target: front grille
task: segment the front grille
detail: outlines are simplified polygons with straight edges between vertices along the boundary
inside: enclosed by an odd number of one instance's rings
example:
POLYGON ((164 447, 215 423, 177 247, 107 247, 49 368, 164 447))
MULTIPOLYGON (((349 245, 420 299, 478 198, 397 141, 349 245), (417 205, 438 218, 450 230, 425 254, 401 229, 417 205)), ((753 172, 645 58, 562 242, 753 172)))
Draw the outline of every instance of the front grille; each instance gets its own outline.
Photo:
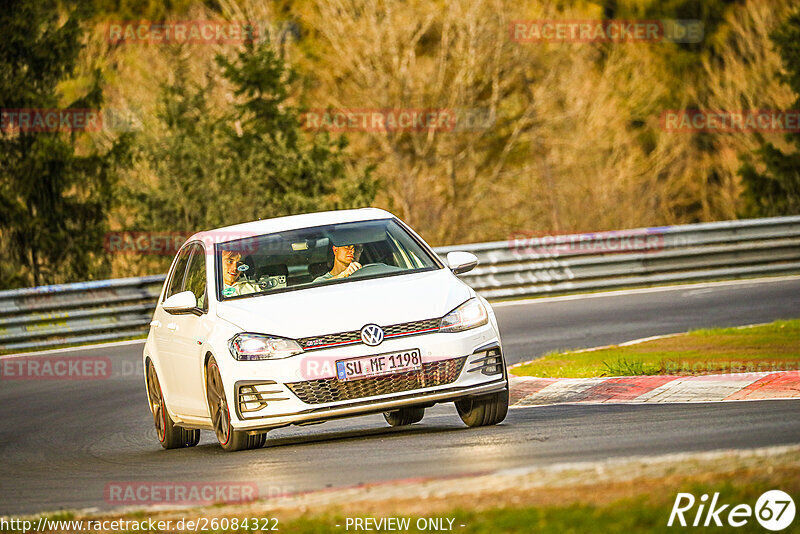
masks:
MULTIPOLYGON (((305 351, 315 350, 319 349, 356 343, 361 343, 361 330, 350 331, 298 339, 298 342, 305 351)), ((403 323, 382 327, 385 334, 385 338, 399 337, 433 332, 438 330, 441 320, 442 319, 437 318, 433 319, 423 320, 403 323)))
POLYGON ((384 327, 385 337, 395 337, 403 335, 408 335, 416 333, 422 333, 422 331, 434 330, 438 330, 441 320, 442 319, 431 319, 427 320, 415 321, 384 327))
POLYGON ((308 404, 320 404, 402 392, 452 383, 457 379, 465 363, 466 357, 424 363, 421 370, 391 375, 346 381, 341 381, 335 378, 331 378, 291 383, 284 384, 302 401, 308 404))

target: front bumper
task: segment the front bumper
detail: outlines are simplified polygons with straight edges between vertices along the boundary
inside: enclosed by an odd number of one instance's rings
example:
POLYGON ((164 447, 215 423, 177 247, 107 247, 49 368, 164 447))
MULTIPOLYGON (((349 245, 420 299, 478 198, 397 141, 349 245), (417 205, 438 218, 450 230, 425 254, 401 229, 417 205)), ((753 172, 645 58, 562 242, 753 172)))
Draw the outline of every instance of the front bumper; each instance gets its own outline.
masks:
POLYGON ((383 412, 409 406, 428 406, 469 396, 499 392, 509 387, 498 335, 490 324, 480 328, 456 334, 438 333, 388 341, 380 346, 380 350, 363 345, 305 353, 288 359, 262 362, 248 362, 235 366, 236 377, 224 377, 231 407, 232 425, 238 431, 259 431, 295 424, 313 424, 337 418, 383 412), (394 375, 361 380, 361 385, 337 382, 334 371, 336 360, 369 355, 419 347, 423 356, 423 371, 420 376, 394 375), (308 394, 311 385, 326 394, 308 394))
POLYGON ((417 391, 400 395, 394 395, 390 398, 383 400, 371 400, 353 401, 343 405, 323 408, 311 408, 298 413, 284 414, 240 422, 234 429, 242 431, 256 431, 267 430, 295 424, 314 424, 340 418, 384 412, 406 407, 423 405, 428 406, 436 403, 452 401, 469 396, 481 395, 504 391, 508 386, 507 381, 504 377, 491 382, 469 387, 456 387, 430 391, 417 391))

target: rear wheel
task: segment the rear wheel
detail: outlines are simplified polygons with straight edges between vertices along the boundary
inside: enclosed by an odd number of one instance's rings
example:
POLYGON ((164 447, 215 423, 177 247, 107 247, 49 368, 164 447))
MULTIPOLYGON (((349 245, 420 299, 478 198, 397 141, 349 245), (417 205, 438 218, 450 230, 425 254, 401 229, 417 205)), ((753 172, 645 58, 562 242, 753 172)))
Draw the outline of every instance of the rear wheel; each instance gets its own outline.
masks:
POLYGON ((147 386, 150 405, 159 442, 166 449, 171 449, 196 446, 201 436, 199 429, 186 429, 175 425, 168 412, 155 368, 152 362, 148 362, 147 375, 147 386))
POLYGON ((402 408, 398 410, 385 412, 383 414, 385 419, 390 426, 403 426, 419 422, 423 419, 425 408, 408 407, 410 408, 402 408))
POLYGON ((266 440, 266 433, 251 435, 241 431, 237 431, 232 428, 230 414, 219 369, 213 356, 208 362, 206 375, 207 379, 207 397, 210 415, 218 441, 223 449, 230 452, 242 450, 259 448, 263 446, 266 440))
POLYGON ((504 420, 508 412, 509 396, 508 388, 500 392, 477 397, 470 397, 455 402, 458 413, 463 422, 470 427, 476 427, 494 425, 499 423, 504 420))

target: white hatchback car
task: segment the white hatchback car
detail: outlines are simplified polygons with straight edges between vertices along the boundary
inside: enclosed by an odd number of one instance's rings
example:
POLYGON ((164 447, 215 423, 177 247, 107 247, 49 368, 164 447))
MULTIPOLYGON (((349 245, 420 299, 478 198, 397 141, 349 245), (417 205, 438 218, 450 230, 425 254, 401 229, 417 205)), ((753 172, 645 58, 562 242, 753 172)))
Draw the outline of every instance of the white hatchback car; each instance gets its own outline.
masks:
POLYGON ((390 426, 406 425, 422 420, 425 408, 441 402, 455 402, 460 417, 469 427, 501 423, 508 410, 508 379, 496 320, 490 305, 454 275, 474 268, 478 258, 467 252, 449 252, 446 265, 420 237, 389 212, 372 208, 298 215, 243 224, 193 235, 176 255, 158 301, 143 354, 147 393, 159 440, 165 449, 197 445, 200 429, 213 430, 225 451, 262 447, 268 430, 293 424, 306 425, 337 418, 382 412, 390 426))

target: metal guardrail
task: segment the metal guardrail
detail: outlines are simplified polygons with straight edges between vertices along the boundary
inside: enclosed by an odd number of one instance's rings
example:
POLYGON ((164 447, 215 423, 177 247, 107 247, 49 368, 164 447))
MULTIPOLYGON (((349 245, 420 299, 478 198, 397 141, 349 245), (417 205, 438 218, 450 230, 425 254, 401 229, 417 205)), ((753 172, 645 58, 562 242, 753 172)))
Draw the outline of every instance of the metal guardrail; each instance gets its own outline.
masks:
MULTIPOLYGON (((461 250, 472 252, 479 257, 478 267, 460 277, 487 299, 547 295, 692 281, 713 280, 780 274, 800 273, 800 216, 794 216, 556 236, 515 235, 507 241, 440 247, 434 250, 443 257, 450 251, 461 250)), ((0 351, 45 348, 139 336, 146 333, 165 275, 148 276, 0 291, 0 351)))

